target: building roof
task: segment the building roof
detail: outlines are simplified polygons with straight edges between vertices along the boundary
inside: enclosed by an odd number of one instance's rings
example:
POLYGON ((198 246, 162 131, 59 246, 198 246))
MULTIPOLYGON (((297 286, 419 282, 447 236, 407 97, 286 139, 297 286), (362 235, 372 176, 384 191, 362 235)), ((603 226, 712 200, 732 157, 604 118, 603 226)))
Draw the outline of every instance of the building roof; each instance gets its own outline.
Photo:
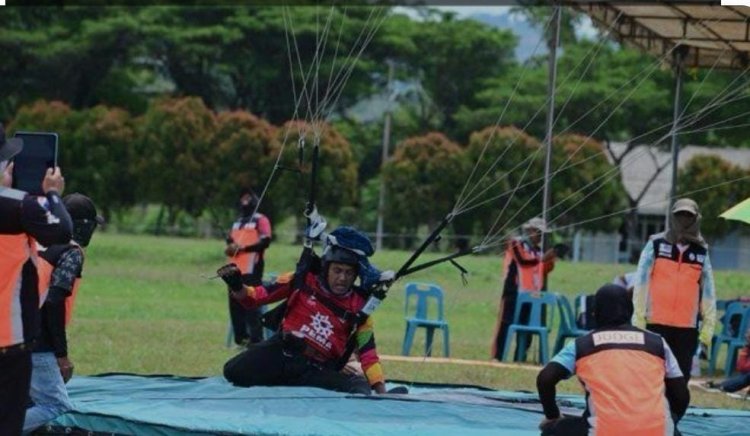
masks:
MULTIPOLYGON (((573 5, 591 17, 594 22, 604 29, 612 28, 613 36, 622 42, 635 46, 646 52, 659 56, 668 54, 678 45, 686 47, 685 65, 689 67, 711 67, 715 65, 720 68, 742 69, 748 66, 748 60, 750 53, 750 7, 742 6, 721 6, 719 1, 669 1, 635 2, 571 1, 566 3, 573 5)), ((667 56, 665 60, 669 62, 673 61, 672 56, 667 56)))
MULTIPOLYGON (((641 145, 636 147, 626 155, 621 164, 621 174, 624 187, 631 197, 635 197, 639 195, 660 166, 666 165, 653 182, 641 200, 638 205, 638 214, 643 215, 665 215, 668 204, 671 182, 672 169, 670 164, 671 156, 669 150, 647 145, 641 145)), ((750 169, 750 149, 708 147, 704 146, 690 145, 680 148, 678 167, 681 168, 696 155, 716 155, 745 169, 750 169)), ((611 143, 610 148, 615 156, 621 156, 627 149, 627 143, 611 143)), ((613 162, 608 153, 608 159, 613 162)))

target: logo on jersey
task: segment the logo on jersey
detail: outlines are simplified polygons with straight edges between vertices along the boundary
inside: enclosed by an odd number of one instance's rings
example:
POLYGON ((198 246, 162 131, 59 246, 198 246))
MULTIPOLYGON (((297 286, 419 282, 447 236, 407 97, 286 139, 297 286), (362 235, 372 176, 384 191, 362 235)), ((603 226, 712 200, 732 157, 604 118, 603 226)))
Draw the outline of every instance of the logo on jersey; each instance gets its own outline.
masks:
POLYGON ((316 314, 311 316, 311 322, 301 327, 300 332, 314 341, 318 344, 330 350, 333 344, 328 340, 333 333, 333 325, 330 320, 328 315, 324 315, 317 311, 316 314))
POLYGON ((664 256, 671 257, 672 253, 672 245, 670 244, 660 244, 659 247, 659 251, 658 255, 660 256, 664 256))

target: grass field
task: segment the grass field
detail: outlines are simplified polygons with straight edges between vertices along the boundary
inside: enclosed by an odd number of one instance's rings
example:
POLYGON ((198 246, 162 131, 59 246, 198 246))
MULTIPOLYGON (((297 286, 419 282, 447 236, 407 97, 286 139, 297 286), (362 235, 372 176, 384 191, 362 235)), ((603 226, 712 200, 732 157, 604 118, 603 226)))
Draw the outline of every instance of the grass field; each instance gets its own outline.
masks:
MULTIPOLYGON (((71 355, 79 374, 118 372, 211 376, 220 375, 223 363, 237 351, 225 346, 228 321, 226 290, 221 281, 207 279, 224 262, 222 241, 214 240, 122 235, 102 233, 96 235, 87 253, 84 277, 69 335, 71 355)), ((500 294, 499 280, 501 260, 497 255, 465 258, 462 263, 470 272, 467 286, 463 285, 458 271, 449 264, 443 264, 408 277, 410 281, 425 281, 439 283, 446 292, 446 316, 450 324, 452 358, 488 360, 490 343, 500 294)), ((385 361, 386 377, 406 380, 480 384, 494 388, 535 391, 536 370, 419 362, 415 363, 385 361)), ((578 264, 559 262, 549 281, 550 289, 572 296, 582 292, 592 292, 619 273, 627 271, 630 265, 578 264)), ((404 329, 403 283, 396 283, 375 316, 376 336, 380 355, 400 355, 404 329)), ((276 243, 267 251, 266 272, 283 272, 292 269, 300 250, 298 246, 276 243)), ((716 272, 718 297, 727 298, 746 294, 750 286, 750 274, 735 272, 716 272)), ((732 408, 745 408, 745 403, 722 395, 693 390, 693 404, 732 408)), ((400 251, 384 251, 375 255, 374 262, 381 268, 397 269, 410 253, 400 251)), ((570 379, 561 386, 561 392, 581 393, 578 383, 570 379)), ((412 354, 420 353, 424 338, 418 334, 412 354)), ((434 355, 440 355, 443 346, 437 337, 434 355)), ((425 259, 435 258, 435 254, 426 254, 425 259)))

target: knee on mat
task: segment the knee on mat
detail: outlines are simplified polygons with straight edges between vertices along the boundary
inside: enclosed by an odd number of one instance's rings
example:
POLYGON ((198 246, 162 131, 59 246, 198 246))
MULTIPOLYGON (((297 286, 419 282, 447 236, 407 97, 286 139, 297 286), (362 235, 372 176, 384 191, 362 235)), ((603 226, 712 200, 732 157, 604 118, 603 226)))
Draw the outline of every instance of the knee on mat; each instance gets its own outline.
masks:
POLYGON ((225 379, 231 383, 236 386, 246 387, 250 385, 242 382, 242 378, 240 369, 238 368, 233 359, 225 363, 223 370, 223 374, 225 379))

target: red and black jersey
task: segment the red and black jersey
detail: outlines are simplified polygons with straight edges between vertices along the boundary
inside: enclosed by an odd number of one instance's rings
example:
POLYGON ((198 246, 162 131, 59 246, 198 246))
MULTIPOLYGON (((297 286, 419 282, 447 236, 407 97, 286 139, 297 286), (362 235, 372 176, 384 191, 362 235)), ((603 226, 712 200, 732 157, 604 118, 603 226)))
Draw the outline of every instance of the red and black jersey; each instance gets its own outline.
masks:
POLYGON ((247 296, 239 302, 248 309, 287 299, 286 311, 281 323, 281 331, 301 334, 312 353, 309 357, 324 362, 338 362, 347 352, 347 347, 351 339, 356 342, 356 351, 366 376, 371 384, 384 381, 376 350, 371 317, 364 320, 358 315, 366 303, 366 297, 355 289, 342 296, 334 295, 325 288, 317 274, 308 272, 295 281, 295 274, 290 273, 279 276, 273 283, 263 286, 247 287, 247 296))

